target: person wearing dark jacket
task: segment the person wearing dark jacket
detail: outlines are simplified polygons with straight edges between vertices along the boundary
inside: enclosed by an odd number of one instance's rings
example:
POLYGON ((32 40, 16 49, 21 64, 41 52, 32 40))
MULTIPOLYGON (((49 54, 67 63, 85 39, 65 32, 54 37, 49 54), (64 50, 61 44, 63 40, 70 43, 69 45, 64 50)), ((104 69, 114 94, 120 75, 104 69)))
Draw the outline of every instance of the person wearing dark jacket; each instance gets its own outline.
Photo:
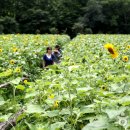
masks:
POLYGON ((61 61, 60 60, 62 56, 62 52, 59 45, 56 45, 55 48, 54 52, 53 50, 54 62, 56 63, 60 63, 61 61))

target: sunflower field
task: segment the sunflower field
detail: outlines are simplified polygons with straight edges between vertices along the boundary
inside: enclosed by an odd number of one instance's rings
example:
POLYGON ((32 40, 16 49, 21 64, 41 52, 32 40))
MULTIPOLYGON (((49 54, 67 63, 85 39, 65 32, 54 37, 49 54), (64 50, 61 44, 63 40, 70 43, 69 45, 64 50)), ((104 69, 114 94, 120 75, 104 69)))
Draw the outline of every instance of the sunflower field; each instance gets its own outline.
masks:
POLYGON ((130 35, 79 35, 71 41, 68 35, 22 35, 18 34, 16 35, 1 35, 0 38, 0 130, 77 130, 130 130, 130 58, 130 35), (47 46, 51 46, 54 47, 57 43, 62 47, 63 55, 61 63, 49 66, 49 69, 42 69, 40 65, 47 46))

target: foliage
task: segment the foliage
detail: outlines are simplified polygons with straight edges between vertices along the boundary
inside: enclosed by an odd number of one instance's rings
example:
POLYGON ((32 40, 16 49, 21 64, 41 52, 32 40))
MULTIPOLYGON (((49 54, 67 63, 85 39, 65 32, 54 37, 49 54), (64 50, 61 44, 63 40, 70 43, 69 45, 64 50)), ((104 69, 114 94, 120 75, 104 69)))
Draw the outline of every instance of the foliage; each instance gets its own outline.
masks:
POLYGON ((0 33, 4 33, 3 32, 7 34, 12 33, 18 32, 19 28, 18 30, 18 24, 16 20, 14 18, 6 16, 7 17, 2 17, 0 20, 0 27, 1 25, 0 30, 1 30, 0 33))
POLYGON ((25 113, 20 116, 14 129, 19 130, 58 130, 56 129, 72 130, 129 130, 130 126, 130 116, 129 118, 130 110, 130 77, 129 79, 130 71, 130 63, 129 58, 130 52, 129 47, 130 43, 130 39, 128 35, 79 35, 70 42, 68 36, 52 35, 21 35, 4 35, 0 36, 0 42, 1 40, 0 48, 2 48, 0 60, 1 63, 0 68, 0 82, 3 83, 7 81, 11 83, 10 87, 2 89, 0 89, 0 121, 4 121, 8 119, 8 117, 20 109, 21 107, 26 109, 25 113), (49 69, 40 69, 38 65, 40 57, 41 58, 46 46, 51 45, 53 46, 58 43, 60 43, 64 49, 63 52, 63 56, 61 64, 56 64, 49 67, 49 69), (112 58, 110 52, 103 46, 110 42, 117 50, 119 54, 115 59, 112 58), (20 81, 20 77, 24 75, 24 74, 29 75, 28 81, 24 82, 20 81), (128 56, 128 60, 124 61, 121 57, 128 56), (10 64, 10 59, 13 59, 15 64, 10 64), (17 68, 17 72, 13 70, 17 68), (18 71, 19 66, 21 69, 18 71))

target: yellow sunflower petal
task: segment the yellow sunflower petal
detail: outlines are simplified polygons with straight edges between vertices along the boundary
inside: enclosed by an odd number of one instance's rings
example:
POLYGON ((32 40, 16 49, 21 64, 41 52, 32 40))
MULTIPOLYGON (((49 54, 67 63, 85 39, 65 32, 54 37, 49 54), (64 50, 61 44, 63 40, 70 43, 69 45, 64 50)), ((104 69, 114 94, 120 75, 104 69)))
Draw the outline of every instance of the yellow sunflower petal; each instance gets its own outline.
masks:
POLYGON ((112 53, 112 58, 114 59, 118 57, 118 53, 116 52, 115 51, 113 55, 112 53))
POLYGON ((114 46, 112 44, 108 43, 103 46, 107 49, 110 48, 114 48, 114 46))
POLYGON ((3 50, 1 49, 3 48, 0 48, 0 52, 1 54, 3 50))
POLYGON ((54 94, 52 94, 48 97, 51 99, 54 99, 54 94))

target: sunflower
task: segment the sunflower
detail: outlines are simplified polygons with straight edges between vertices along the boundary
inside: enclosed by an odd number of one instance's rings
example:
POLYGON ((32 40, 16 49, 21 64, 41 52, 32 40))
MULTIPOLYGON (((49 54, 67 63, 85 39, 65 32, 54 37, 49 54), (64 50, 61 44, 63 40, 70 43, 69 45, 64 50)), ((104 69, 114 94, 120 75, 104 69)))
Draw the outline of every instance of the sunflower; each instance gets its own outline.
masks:
POLYGON ((13 64, 16 62, 14 60, 10 60, 10 64, 14 65, 13 64))
POLYGON ((27 85, 28 81, 26 78, 23 82, 24 82, 25 85, 26 83, 27 85))
POLYGON ((130 45, 127 45, 127 48, 130 49, 130 45))
POLYGON ((1 49, 3 48, 0 48, 0 52, 1 54, 3 50, 1 49))
POLYGON ((59 102, 57 101, 54 102, 54 107, 58 107, 59 106, 59 102))
POLYGON ((18 50, 19 49, 15 47, 11 50, 13 50, 13 52, 17 52, 18 50))
POLYGON ((123 58, 123 61, 127 62, 128 60, 128 56, 123 56, 122 60, 123 58))
POLYGON ((21 68, 19 67, 18 66, 15 70, 16 73, 20 73, 21 72, 21 68))
POLYGON ((114 59, 118 57, 118 52, 115 50, 113 45, 109 43, 107 44, 104 45, 104 46, 109 52, 112 56, 113 60, 114 59))
POLYGON ((107 89, 107 87, 103 85, 102 87, 101 85, 101 90, 106 91, 107 89))
POLYGON ((54 99, 54 94, 52 94, 48 97, 51 99, 54 99))
POLYGON ((121 117, 120 116, 119 121, 118 123, 122 126, 126 126, 128 123, 127 118, 125 117, 121 117))

